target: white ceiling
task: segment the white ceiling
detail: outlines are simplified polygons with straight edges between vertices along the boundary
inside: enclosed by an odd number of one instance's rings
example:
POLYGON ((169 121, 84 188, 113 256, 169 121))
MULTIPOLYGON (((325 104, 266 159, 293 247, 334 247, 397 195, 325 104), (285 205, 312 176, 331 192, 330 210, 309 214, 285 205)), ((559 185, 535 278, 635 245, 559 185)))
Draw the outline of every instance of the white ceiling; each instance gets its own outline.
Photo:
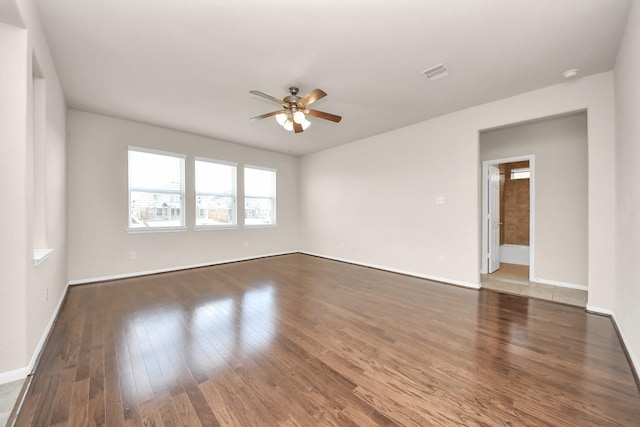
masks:
POLYGON ((582 76, 612 70, 631 0, 285 0, 36 0, 69 107, 144 122, 242 144, 298 155, 310 153, 384 132, 467 107, 563 82, 562 71, 579 67, 582 76), (311 127, 301 135, 287 132, 271 118, 253 123, 248 118, 278 109, 277 105, 248 93, 255 89, 282 99, 291 85, 299 86, 302 95, 317 87, 329 93, 313 108, 344 116, 340 124, 313 118, 311 127), (452 75, 437 82, 429 82, 419 73, 444 61, 452 75))

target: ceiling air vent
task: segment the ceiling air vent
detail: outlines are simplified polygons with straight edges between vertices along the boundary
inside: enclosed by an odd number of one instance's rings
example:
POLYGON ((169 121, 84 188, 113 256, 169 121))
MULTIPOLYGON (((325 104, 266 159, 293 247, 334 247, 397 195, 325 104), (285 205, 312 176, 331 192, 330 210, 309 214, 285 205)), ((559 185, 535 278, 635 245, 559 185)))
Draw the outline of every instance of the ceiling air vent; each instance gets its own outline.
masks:
POLYGON ((449 73, 444 63, 442 63, 423 71, 422 74, 430 81, 435 81, 443 78, 449 76, 449 73))

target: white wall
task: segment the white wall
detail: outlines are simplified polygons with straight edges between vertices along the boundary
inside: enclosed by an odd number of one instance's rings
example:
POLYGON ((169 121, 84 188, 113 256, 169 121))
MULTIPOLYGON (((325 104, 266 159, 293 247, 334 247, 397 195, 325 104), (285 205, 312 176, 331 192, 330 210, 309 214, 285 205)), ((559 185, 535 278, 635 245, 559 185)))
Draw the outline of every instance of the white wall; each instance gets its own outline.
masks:
POLYGON ((26 366, 25 297, 27 268, 28 264, 26 234, 27 227, 25 194, 26 182, 25 164, 26 160, 26 131, 27 109, 26 101, 27 83, 27 62, 26 58, 27 42, 27 31, 0 23, 0 144, 2 152, 0 159, 0 182, 14 185, 4 185, 3 203, 14 208, 1 210, 0 227, 3 243, 0 247, 0 259, 2 263, 2 281, 0 287, 0 373, 26 366))
POLYGON ((13 2, 8 6, 8 0, 4 0, 0 11, 13 10, 10 19, 15 25, 19 14, 22 28, 0 23, 0 143, 3 154, 0 158, 0 180, 3 184, 3 204, 11 207, 3 209, 0 222, 2 241, 0 256, 3 277, 0 286, 0 384, 26 376, 32 368, 34 357, 45 337, 57 304, 62 298, 66 284, 66 237, 65 120, 66 105, 50 53, 37 16, 29 0, 13 2), (41 167, 46 170, 46 175, 34 168, 32 116, 33 111, 32 58, 36 55, 45 81, 46 103, 46 122, 42 132, 44 150, 41 167), (53 254, 36 269, 33 264, 34 190, 34 176, 43 177, 43 198, 46 204, 45 224, 46 244, 53 254))
POLYGON ((638 372, 640 372, 640 299, 640 261, 640 119, 640 54, 640 4, 633 2, 625 33, 619 52, 615 68, 616 122, 616 166, 615 170, 616 182, 616 214, 617 235, 616 256, 617 260, 616 271, 617 292, 614 309, 615 317, 638 372))
POLYGON ((215 263, 220 261, 293 251, 298 250, 298 159, 292 156, 247 147, 149 125, 77 111, 69 110, 68 115, 69 255, 69 278, 72 282, 203 264, 215 263), (186 217, 188 230, 181 232, 128 233, 127 150, 129 145, 186 154, 186 217), (238 191, 239 225, 238 229, 194 231, 193 156, 198 156, 238 163, 238 191), (243 210, 242 168, 244 164, 262 166, 277 169, 277 227, 247 229, 242 226, 243 210), (136 251, 136 260, 129 260, 130 251, 136 251))
POLYGON ((534 278, 547 282, 559 282, 569 285, 587 286, 588 242, 587 201, 587 118, 585 112, 563 116, 559 116, 482 132, 480 136, 480 161, 530 155, 535 155, 535 231, 534 278))
POLYGON ((614 143, 613 72, 607 72, 467 109, 329 150, 303 157, 300 166, 301 245, 306 252, 399 270, 423 276, 442 278, 454 283, 477 285, 479 281, 479 131, 539 118, 583 110, 588 111, 588 175, 589 183, 588 266, 589 300, 590 308, 611 310, 614 299, 614 224, 613 195, 614 143), (435 205, 436 196, 446 196, 446 205, 435 205), (438 256, 445 256, 445 264, 438 264, 438 256))

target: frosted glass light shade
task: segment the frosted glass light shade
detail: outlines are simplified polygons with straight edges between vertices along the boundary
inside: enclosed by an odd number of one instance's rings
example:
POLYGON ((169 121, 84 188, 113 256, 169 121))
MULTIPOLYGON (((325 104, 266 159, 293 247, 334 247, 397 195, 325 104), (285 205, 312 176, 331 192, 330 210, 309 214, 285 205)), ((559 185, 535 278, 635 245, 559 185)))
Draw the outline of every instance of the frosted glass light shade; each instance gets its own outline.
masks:
POLYGON ((288 131, 292 131, 293 129, 293 123, 291 119, 287 119, 284 123, 283 125, 284 129, 288 131))
POLYGON ((303 112, 301 111, 296 111, 293 115, 293 119, 296 123, 301 124, 302 124, 305 119, 305 116, 303 112))
POLYGON ((306 130, 310 125, 312 123, 305 118, 302 122, 301 125, 303 130, 306 130))
POLYGON ((280 113, 276 115, 275 118, 279 125, 283 126, 287 119, 287 115, 284 113, 280 113))

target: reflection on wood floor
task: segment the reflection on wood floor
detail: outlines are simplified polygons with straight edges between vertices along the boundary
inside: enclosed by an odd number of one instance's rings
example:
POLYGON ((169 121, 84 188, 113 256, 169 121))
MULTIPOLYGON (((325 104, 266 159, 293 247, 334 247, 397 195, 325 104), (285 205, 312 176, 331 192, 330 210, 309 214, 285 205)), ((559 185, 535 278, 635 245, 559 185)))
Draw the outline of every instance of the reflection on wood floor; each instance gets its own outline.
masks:
POLYGON ((543 284, 529 281, 529 266, 504 263, 500 263, 500 267, 496 272, 486 275, 481 275, 482 287, 500 292, 509 293, 567 304, 586 307, 587 301, 587 291, 543 284))
POLYGON ((40 361, 17 422, 17 426, 79 425, 232 426, 325 425, 345 426, 516 425, 640 425, 640 394, 610 318, 589 314, 579 308, 485 290, 478 291, 299 254, 295 254, 71 288, 40 361))

